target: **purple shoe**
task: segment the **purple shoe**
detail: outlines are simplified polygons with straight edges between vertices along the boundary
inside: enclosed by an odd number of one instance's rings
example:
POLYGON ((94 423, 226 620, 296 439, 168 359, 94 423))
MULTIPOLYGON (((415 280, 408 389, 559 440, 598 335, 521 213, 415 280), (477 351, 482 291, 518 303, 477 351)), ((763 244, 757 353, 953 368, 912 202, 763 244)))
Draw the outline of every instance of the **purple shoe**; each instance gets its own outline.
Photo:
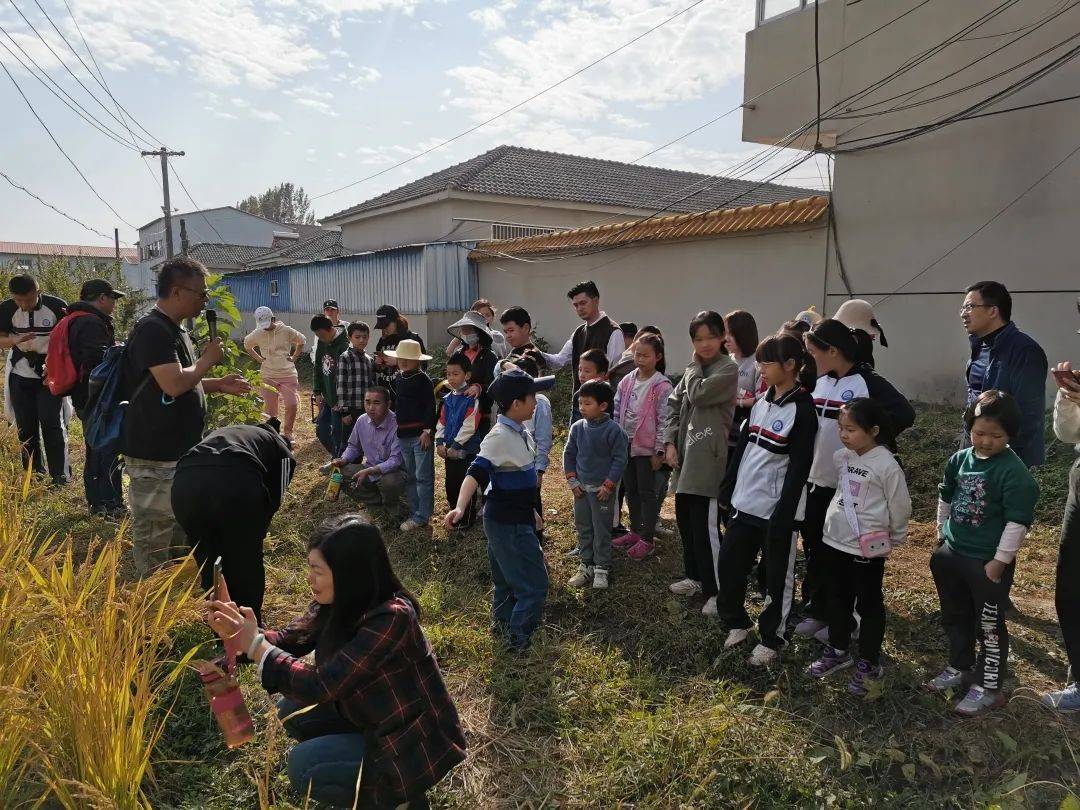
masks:
POLYGON ((853 662, 852 656, 848 653, 839 651, 830 645, 826 645, 822 656, 810 665, 809 674, 815 678, 823 678, 833 673, 851 666, 853 662))
POLYGON ((655 548, 655 544, 646 541, 642 538, 632 547, 628 549, 627 553, 630 558, 636 561, 642 561, 654 553, 655 548))
POLYGON ((627 533, 613 538, 611 543, 613 547, 623 549, 630 549, 643 540, 638 534, 631 532, 627 533))
POLYGON ((874 685, 879 682, 882 676, 882 669, 880 665, 875 666, 865 659, 861 659, 857 662, 855 670, 847 686, 848 692, 859 697, 865 697, 874 685))

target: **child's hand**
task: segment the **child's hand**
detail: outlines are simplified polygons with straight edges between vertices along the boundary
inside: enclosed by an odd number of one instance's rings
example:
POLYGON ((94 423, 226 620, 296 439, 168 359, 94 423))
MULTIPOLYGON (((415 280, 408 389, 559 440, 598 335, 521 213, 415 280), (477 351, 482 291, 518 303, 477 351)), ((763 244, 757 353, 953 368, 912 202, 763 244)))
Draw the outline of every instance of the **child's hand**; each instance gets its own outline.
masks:
POLYGON ((576 499, 580 499, 584 497, 584 491, 580 486, 572 487, 572 493, 576 499))
POLYGON ((464 391, 465 395, 474 399, 480 396, 482 392, 482 388, 478 383, 473 383, 464 391))
POLYGON ((448 457, 448 453, 447 448, 443 445, 438 445, 436 449, 436 453, 440 458, 445 459, 448 457))
POLYGON ((658 472, 664 463, 664 458, 661 456, 653 454, 650 458, 650 466, 653 472, 658 472))
POLYGON ((607 502, 612 496, 615 490, 615 486, 610 486, 605 483, 601 487, 597 493, 598 500, 602 502, 607 502))
POLYGON ((986 563, 984 568, 987 578, 995 583, 999 584, 1008 565, 998 560, 994 559, 986 563))
POLYGON ((461 520, 463 516, 463 510, 456 508, 454 508, 447 513, 444 520, 444 527, 449 530, 452 530, 455 526, 455 524, 461 520))
POLYGON ((665 450, 665 460, 668 465, 674 469, 678 469, 679 465, 679 460, 678 451, 675 445, 671 443, 667 443, 665 450))
POLYGON ((426 451, 430 449, 432 445, 432 438, 430 432, 424 430, 419 437, 419 445, 421 450, 426 451))

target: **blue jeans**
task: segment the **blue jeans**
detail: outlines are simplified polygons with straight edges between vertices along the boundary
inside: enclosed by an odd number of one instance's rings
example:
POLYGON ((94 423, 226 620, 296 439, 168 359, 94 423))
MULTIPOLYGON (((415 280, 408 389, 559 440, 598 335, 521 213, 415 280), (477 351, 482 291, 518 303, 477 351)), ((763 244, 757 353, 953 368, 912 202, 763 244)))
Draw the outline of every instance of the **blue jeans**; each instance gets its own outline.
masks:
POLYGON ((330 406, 324 403, 320 408, 315 422, 317 438, 331 456, 335 458, 339 455, 344 443, 342 416, 340 412, 332 410, 330 406))
POLYGON ((549 581, 543 553, 533 524, 502 524, 485 517, 484 525, 494 589, 492 608, 493 622, 500 632, 508 634, 510 645, 518 650, 527 647, 541 619, 548 591, 549 581))
POLYGON ((300 741, 289 753, 287 770, 291 785, 297 795, 315 800, 339 807, 352 807, 364 754, 364 737, 354 725, 339 715, 332 704, 320 704, 304 714, 291 716, 303 706, 287 698, 282 698, 278 704, 278 714, 290 736, 300 741))
POLYGON ((86 498, 91 514, 123 509, 122 472, 123 467, 115 448, 102 450, 93 450, 86 444, 84 471, 83 478, 86 498))
POLYGON ((420 449, 420 437, 400 438, 405 469, 408 477, 406 490, 411 519, 420 524, 428 524, 434 509, 434 443, 426 450, 420 449))

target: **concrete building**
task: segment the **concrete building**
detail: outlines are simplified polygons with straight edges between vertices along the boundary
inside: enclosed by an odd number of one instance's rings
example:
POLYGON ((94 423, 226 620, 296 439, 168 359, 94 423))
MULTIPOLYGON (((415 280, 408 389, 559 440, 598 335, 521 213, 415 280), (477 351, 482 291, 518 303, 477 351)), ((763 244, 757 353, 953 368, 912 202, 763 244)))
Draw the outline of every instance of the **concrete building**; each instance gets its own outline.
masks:
MULTIPOLYGON (((116 260, 115 248, 109 247, 65 244, 0 241, 0 267, 12 267, 21 272, 32 272, 40 263, 47 263, 63 258, 72 266, 79 263, 103 268, 111 266, 116 260)), ((133 248, 120 248, 120 257, 126 268, 138 262, 137 251, 133 248)))
POLYGON ((644 222, 619 223, 521 239, 481 242, 469 256, 477 263, 480 293, 502 309, 518 303, 529 310, 535 330, 557 351, 579 323, 564 293, 578 280, 593 279, 600 289, 602 308, 612 319, 659 326, 670 348, 669 369, 676 374, 690 358, 689 321, 700 310, 711 309, 724 313, 739 307, 753 312, 763 335, 774 330, 800 310, 821 300, 827 244, 827 198, 816 196, 802 200, 655 218, 644 222))
MULTIPOLYGON (((260 247, 269 250, 275 243, 275 234, 290 231, 294 226, 284 225, 262 217, 244 212, 231 205, 203 210, 174 214, 171 220, 174 252, 179 255, 182 245, 180 221, 184 221, 189 245, 204 243, 260 247)), ((139 227, 138 254, 140 263, 152 270, 166 259, 166 243, 163 216, 139 227)))
MULTIPOLYGON (((957 312, 967 285, 986 278, 1004 282, 1014 294, 1014 322, 1041 342, 1051 362, 1078 357, 1076 302, 1080 279, 1076 266, 1076 230, 1080 208, 1080 101, 1073 100, 1080 78, 1074 39, 1080 28, 1080 7, 1051 0, 1001 4, 987 0, 924 3, 917 0, 862 0, 858 2, 822 2, 817 10, 821 67, 821 144, 835 154, 832 204, 844 273, 831 251, 823 308, 830 313, 848 296, 870 299, 890 338, 891 348, 877 352, 878 367, 913 396, 932 400, 960 398, 968 346, 957 312), (925 130, 971 108, 979 117, 925 130), (1013 93, 994 98, 1025 78, 1032 82, 1013 93)), ((816 131, 815 8, 809 0, 758 0, 758 26, 747 34, 743 138, 751 142, 813 148, 816 131)))
POLYGON ((322 224, 341 227, 344 248, 351 253, 425 242, 468 241, 522 237, 651 215, 659 209, 674 212, 698 212, 730 205, 749 205, 789 200, 814 194, 812 190, 712 177, 708 175, 504 145, 322 219, 322 224))

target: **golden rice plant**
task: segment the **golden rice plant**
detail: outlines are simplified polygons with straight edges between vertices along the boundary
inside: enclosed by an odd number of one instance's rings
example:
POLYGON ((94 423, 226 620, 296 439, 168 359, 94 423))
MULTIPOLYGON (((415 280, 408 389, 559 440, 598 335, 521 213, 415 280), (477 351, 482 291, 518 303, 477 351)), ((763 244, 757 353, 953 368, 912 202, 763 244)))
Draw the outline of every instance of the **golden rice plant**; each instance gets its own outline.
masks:
POLYGON ((194 619, 196 578, 191 563, 170 567, 141 582, 124 584, 122 560, 127 551, 121 535, 92 543, 84 562, 77 565, 71 538, 43 537, 27 519, 31 481, 23 473, 9 432, 0 432, 0 459, 16 459, 12 464, 0 460, 0 640, 0 808, 44 803, 72 808, 105 807, 150 807, 145 790, 151 785, 154 751, 170 712, 160 703, 170 686, 179 678, 195 649, 172 661, 171 635, 179 626, 194 619))

